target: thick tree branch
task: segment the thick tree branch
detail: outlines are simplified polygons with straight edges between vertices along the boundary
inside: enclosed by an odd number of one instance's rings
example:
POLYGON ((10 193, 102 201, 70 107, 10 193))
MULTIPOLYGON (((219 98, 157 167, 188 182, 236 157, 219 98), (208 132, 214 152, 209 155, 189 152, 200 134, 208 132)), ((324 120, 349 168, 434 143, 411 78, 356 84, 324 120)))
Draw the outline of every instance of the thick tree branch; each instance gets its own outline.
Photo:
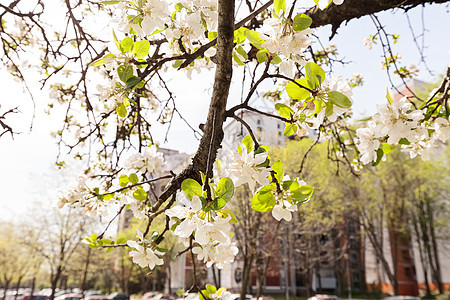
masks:
POLYGON ((332 37, 333 37, 337 29, 342 23, 342 22, 383 11, 396 8, 401 8, 407 10, 419 5, 448 2, 448 0, 345 0, 343 4, 339 6, 332 4, 323 11, 316 7, 310 9, 306 12, 313 20, 311 27, 312 28, 328 25, 332 25, 332 37))

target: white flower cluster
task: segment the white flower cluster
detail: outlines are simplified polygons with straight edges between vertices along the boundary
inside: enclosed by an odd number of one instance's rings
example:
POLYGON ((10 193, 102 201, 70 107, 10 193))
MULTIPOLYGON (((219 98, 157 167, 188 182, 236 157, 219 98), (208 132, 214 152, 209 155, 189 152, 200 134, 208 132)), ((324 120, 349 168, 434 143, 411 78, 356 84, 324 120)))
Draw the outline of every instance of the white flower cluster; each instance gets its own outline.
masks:
POLYGON ((83 202, 86 196, 90 194, 90 191, 86 183, 87 178, 84 176, 79 176, 77 180, 77 182, 76 186, 74 186, 66 190, 64 194, 59 197, 59 200, 58 207, 61 208, 67 203, 73 204, 76 203, 83 202))
POLYGON ((284 18, 270 18, 265 20, 262 29, 261 27, 262 37, 267 41, 260 46, 266 48, 270 53, 283 56, 280 65, 280 71, 290 77, 293 77, 295 73, 295 63, 302 65, 306 63, 303 52, 311 43, 311 39, 307 36, 315 31, 307 29, 297 32, 292 28, 291 21, 284 18))
POLYGON ((277 203, 272 210, 272 215, 278 222, 282 219, 286 220, 287 221, 291 221, 292 217, 292 212, 297 211, 298 209, 297 205, 292 204, 286 199, 289 195, 289 194, 293 192, 288 191, 284 191, 280 194, 275 196, 277 203))
POLYGON ((317 3, 317 7, 318 5, 319 9, 323 10, 327 7, 328 7, 331 2, 332 2, 336 5, 340 5, 345 1, 343 0, 332 0, 334 1, 328 0, 319 0, 317 3))
POLYGON ((435 147, 439 141, 446 142, 450 136, 448 119, 439 118, 429 126, 424 122, 424 114, 422 110, 416 110, 412 109, 412 104, 408 101, 406 97, 399 99, 394 99, 391 104, 386 105, 378 105, 378 113, 367 123, 367 127, 357 129, 356 133, 359 139, 356 143, 361 154, 361 163, 366 164, 377 160, 377 151, 383 141, 387 138, 387 143, 391 145, 397 144, 403 139, 407 140, 407 143, 402 143, 402 148, 406 151, 410 152, 411 157, 415 157, 418 153, 424 160, 429 159, 431 149, 435 147), (434 130, 430 136, 429 129, 434 130))
POLYGON ((138 236, 141 241, 139 244, 137 241, 129 240, 127 241, 127 245, 131 248, 136 249, 129 252, 130 257, 132 257, 133 262, 137 264, 141 267, 144 268, 148 266, 150 269, 154 269, 154 266, 161 265, 165 262, 159 257, 165 254, 157 250, 152 247, 148 247, 149 242, 143 238, 143 234, 138 230, 138 236))
MULTIPOLYGON (((318 129, 325 119, 326 115, 326 106, 322 106, 318 112, 316 105, 312 100, 304 104, 301 102, 297 102, 291 107, 294 111, 294 118, 298 120, 305 120, 302 122, 298 122, 299 126, 298 133, 299 136, 303 136, 306 132, 306 128, 314 129, 318 129)), ((351 86, 340 76, 336 77, 332 76, 330 79, 326 79, 322 84, 320 90, 315 97, 326 102, 329 101, 326 95, 328 92, 335 91, 339 92, 346 96, 351 102, 353 104, 352 98, 353 94, 351 86)), ((336 122, 339 115, 341 115, 350 110, 350 108, 343 108, 336 105, 332 104, 333 109, 333 113, 326 118, 332 122, 336 122)), ((286 105, 290 104, 288 99, 286 105)))
POLYGON ((163 30, 165 27, 165 23, 170 20, 170 14, 167 3, 166 1, 152 0, 147 0, 144 5, 137 10, 137 14, 132 18, 128 17, 130 9, 136 9, 136 8, 127 4, 120 2, 115 13, 115 20, 118 24, 119 29, 125 33, 128 33, 131 28, 142 37, 153 34, 157 30, 163 30), (133 21, 137 17, 143 18, 140 25, 133 21))
POLYGON ((250 190, 254 193, 257 183, 263 186, 269 184, 270 168, 264 167, 258 167, 267 160, 268 153, 266 152, 255 154, 253 150, 247 153, 247 149, 245 145, 241 145, 241 154, 233 151, 233 155, 229 164, 227 164, 227 173, 228 177, 233 180, 235 187, 248 183, 250 190))
POLYGON ((142 153, 137 153, 130 156, 124 163, 124 169, 127 171, 131 171, 135 172, 137 171, 155 173, 159 173, 162 171, 162 167, 165 163, 164 158, 162 153, 157 151, 157 148, 154 144, 150 147, 146 147, 142 153))
POLYGON ((177 196, 177 204, 173 207, 165 211, 165 214, 170 217, 170 227, 178 224, 172 233, 182 239, 185 244, 190 236, 194 233, 194 240, 198 245, 193 248, 193 253, 197 254, 199 260, 203 260, 209 268, 213 263, 220 269, 234 261, 235 256, 237 255, 238 249, 235 244, 231 239, 230 235, 231 231, 230 216, 224 218, 211 212, 203 212, 201 201, 198 196, 193 196, 192 201, 188 199, 184 192, 180 192, 177 196))

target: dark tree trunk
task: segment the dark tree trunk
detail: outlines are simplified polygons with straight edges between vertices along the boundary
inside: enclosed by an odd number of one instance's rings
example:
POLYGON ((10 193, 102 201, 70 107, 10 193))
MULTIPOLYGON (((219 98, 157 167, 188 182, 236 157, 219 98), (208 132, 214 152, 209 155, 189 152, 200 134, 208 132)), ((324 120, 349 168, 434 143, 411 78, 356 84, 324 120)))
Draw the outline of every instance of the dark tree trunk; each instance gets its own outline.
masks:
POLYGON ((18 292, 19 292, 20 284, 23 278, 23 275, 21 275, 18 279, 16 286, 16 293, 14 297, 14 300, 18 299, 17 298, 18 292))
POLYGON ((440 294, 444 293, 443 288, 441 276, 441 271, 439 257, 438 253, 436 237, 434 227, 434 220, 433 211, 430 203, 431 199, 426 200, 428 216, 429 223, 429 227, 431 235, 431 241, 433 252, 435 271, 434 271, 436 279, 438 286, 439 292, 440 294))

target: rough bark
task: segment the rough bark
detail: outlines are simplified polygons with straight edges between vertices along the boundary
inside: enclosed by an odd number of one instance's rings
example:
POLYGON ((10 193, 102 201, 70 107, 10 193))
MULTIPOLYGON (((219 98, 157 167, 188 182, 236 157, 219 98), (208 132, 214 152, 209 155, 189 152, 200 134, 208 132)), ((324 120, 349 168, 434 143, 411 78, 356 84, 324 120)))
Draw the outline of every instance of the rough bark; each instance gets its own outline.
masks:
POLYGON ((384 11, 396 8, 409 9, 419 5, 448 2, 448 0, 371 0, 345 0, 342 5, 331 5, 323 11, 316 7, 312 8, 305 13, 313 19, 311 28, 327 25, 333 25, 333 34, 342 23, 353 19, 383 11, 384 11))

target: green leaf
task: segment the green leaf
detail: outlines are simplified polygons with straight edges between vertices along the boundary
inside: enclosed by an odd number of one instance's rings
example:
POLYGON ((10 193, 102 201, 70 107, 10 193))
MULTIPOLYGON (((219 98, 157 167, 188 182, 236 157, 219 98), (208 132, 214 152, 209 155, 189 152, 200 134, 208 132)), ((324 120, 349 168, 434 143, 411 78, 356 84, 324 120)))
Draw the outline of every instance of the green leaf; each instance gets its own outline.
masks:
POLYGON ((320 88, 321 85, 325 79, 325 73, 323 69, 318 65, 317 64, 312 62, 308 62, 305 66, 306 73, 306 77, 307 81, 311 84, 308 84, 314 88, 311 89, 316 89, 320 88))
POLYGON ((121 51, 120 42, 118 40, 116 35, 115 34, 114 30, 112 30, 113 35, 116 47, 117 47, 117 49, 121 51))
POLYGON ((276 65, 282 62, 282 59, 278 56, 277 55, 273 55, 271 60, 270 63, 276 65))
POLYGON ((248 55, 245 51, 241 46, 237 46, 235 49, 237 53, 238 53, 246 60, 248 59, 248 55))
POLYGON ((232 54, 234 60, 238 65, 243 66, 244 64, 244 63, 239 57, 236 53, 237 52, 233 51, 232 54))
POLYGON ((125 244, 127 241, 128 240, 124 237, 120 237, 116 240, 116 244, 125 244))
POLYGON ((388 87, 386 90, 387 94, 386 93, 386 98, 391 105, 393 103, 393 99, 389 92, 389 91, 388 87))
POLYGON ((138 176, 134 173, 132 173, 131 175, 130 173, 129 180, 132 184, 135 184, 139 182, 139 180, 138 176))
POLYGON ((257 52, 256 57, 259 63, 262 63, 267 61, 268 59, 269 51, 266 49, 261 49, 257 52))
POLYGON ((148 40, 141 40, 143 41, 138 41, 134 43, 134 48, 133 46, 132 54, 136 56, 137 59, 143 59, 148 55, 150 47, 150 44, 148 40))
POLYGON ((108 62, 112 59, 116 58, 117 57, 113 54, 109 53, 110 54, 107 54, 103 57, 102 58, 95 61, 89 64, 89 66, 93 67, 103 65, 108 62))
POLYGON ((96 234, 92 234, 90 237, 91 242, 92 241, 96 241, 97 239, 97 235, 96 234))
POLYGON ((140 187, 136 189, 133 193, 133 197, 137 200, 142 201, 146 200, 147 196, 147 193, 140 187))
POLYGON ((233 182, 230 178, 226 177, 222 177, 224 178, 221 178, 217 185, 216 194, 218 197, 224 199, 227 203, 233 197, 234 193, 234 186, 233 182))
POLYGON ((201 196, 202 194, 202 187, 196 180, 189 178, 183 181, 181 185, 181 189, 186 193, 191 201, 194 195, 201 196))
POLYGON ((332 115, 333 113, 333 104, 329 101, 327 102, 326 103, 326 108, 325 113, 326 117, 328 117, 332 115))
POLYGON ((306 29, 309 28, 312 23, 312 19, 308 16, 307 15, 302 13, 303 14, 298 14, 294 17, 293 24, 293 29, 298 32, 306 29))
POLYGON ((398 143, 398 144, 403 145, 410 145, 410 142, 405 138, 401 138, 398 143))
POLYGON ((111 200, 114 196, 115 195, 114 193, 110 193, 106 192, 107 193, 109 194, 104 194, 103 196, 103 200, 106 201, 107 201, 111 200))
POLYGON ((218 212, 222 214, 225 218, 229 216, 231 216, 231 218, 229 222, 230 224, 234 224, 237 223, 237 219, 234 213, 229 209, 219 209, 218 212))
POLYGON ((280 116, 286 119, 291 120, 294 113, 294 111, 288 106, 284 104, 278 103, 276 104, 275 105, 275 109, 276 109, 280 116))
POLYGON ((298 85, 295 82, 307 88, 311 88, 305 78, 301 78, 287 84, 285 88, 288 94, 291 98, 299 100, 303 100, 309 97, 310 96, 310 92, 306 89, 302 88, 298 85))
MULTIPOLYGON (((209 31, 208 33, 208 37, 209 41, 210 41, 214 40, 217 36, 217 32, 215 32, 209 31)), ((245 37, 244 35, 244 39, 245 41, 245 37)))
POLYGON ((116 112, 118 116, 123 118, 127 116, 127 112, 126 108, 123 103, 119 103, 116 108, 116 112))
POLYGON ((136 76, 133 76, 129 78, 126 82, 126 88, 131 88, 135 86, 141 82, 141 79, 140 78, 136 76))
POLYGON ((281 183, 284 175, 283 166, 281 161, 279 160, 278 160, 271 166, 273 170, 275 173, 275 177, 279 183, 281 183))
POLYGON ((119 185, 122 187, 128 186, 127 185, 129 181, 129 177, 126 175, 124 174, 120 176, 119 179, 119 185))
POLYGON ((261 45, 265 42, 265 40, 261 38, 258 32, 251 30, 246 30, 245 33, 245 35, 252 45, 259 49, 261 49, 261 45))
POLYGON ((120 50, 123 52, 131 52, 133 48, 134 44, 133 39, 131 37, 127 36, 120 42, 120 50))
POLYGON ((274 0, 274 8, 275 14, 279 15, 279 10, 283 10, 281 11, 286 12, 286 0, 274 0))
MULTIPOLYGON (((248 30, 248 29, 244 27, 240 27, 240 28, 234 31, 234 43, 238 45, 244 43, 246 39, 245 31, 248 30)), ((216 38, 217 36, 217 32, 214 32, 214 34, 213 38, 216 38)), ((208 36, 209 38, 209 33, 208 36)), ((211 38, 210 40, 212 40, 211 38)))
POLYGON ((120 65, 117 70, 118 75, 121 81, 126 82, 129 78, 133 76, 133 67, 129 65, 120 65))
POLYGON ((247 154, 251 152, 253 150, 254 144, 252 139, 250 135, 246 135, 242 140, 242 144, 245 145, 247 152, 247 154))
POLYGON ((284 130, 284 136, 291 136, 295 134, 297 132, 298 128, 297 124, 293 123, 286 123, 285 122, 286 126, 284 130))
POLYGON ((185 292, 184 288, 177 290, 176 293, 179 297, 181 297, 185 296, 185 292))
POLYGON ((385 154, 387 154, 391 152, 393 150, 394 146, 386 143, 383 143, 381 146, 382 149, 385 154))
POLYGON ((377 157, 375 162, 372 163, 372 166, 375 166, 379 164, 384 154, 384 153, 381 147, 378 150, 377 148, 376 154, 377 152, 377 157))
POLYGON ((293 191, 299 188, 300 187, 299 183, 295 180, 285 180, 287 181, 283 181, 282 185, 282 189, 285 190, 293 191))
POLYGON ((272 210, 276 203, 273 193, 274 188, 271 184, 266 186, 262 187, 253 197, 251 201, 251 206, 255 211, 262 212, 266 212, 272 210))
POLYGON ((101 1, 101 4, 108 5, 118 4, 119 3, 123 1, 120 0, 108 0, 104 1, 101 1))
POLYGON ((302 185, 297 189, 293 191, 292 192, 292 200, 293 204, 298 204, 306 202, 310 200, 314 192, 314 188, 312 186, 306 185, 302 185))
POLYGON ((341 93, 336 91, 331 91, 327 93, 328 101, 329 101, 333 104, 339 107, 346 109, 350 108, 352 106, 352 102, 351 101, 348 97, 341 93))
POLYGON ((211 294, 215 294, 217 291, 216 287, 210 284, 207 284, 206 286, 206 290, 211 294))

